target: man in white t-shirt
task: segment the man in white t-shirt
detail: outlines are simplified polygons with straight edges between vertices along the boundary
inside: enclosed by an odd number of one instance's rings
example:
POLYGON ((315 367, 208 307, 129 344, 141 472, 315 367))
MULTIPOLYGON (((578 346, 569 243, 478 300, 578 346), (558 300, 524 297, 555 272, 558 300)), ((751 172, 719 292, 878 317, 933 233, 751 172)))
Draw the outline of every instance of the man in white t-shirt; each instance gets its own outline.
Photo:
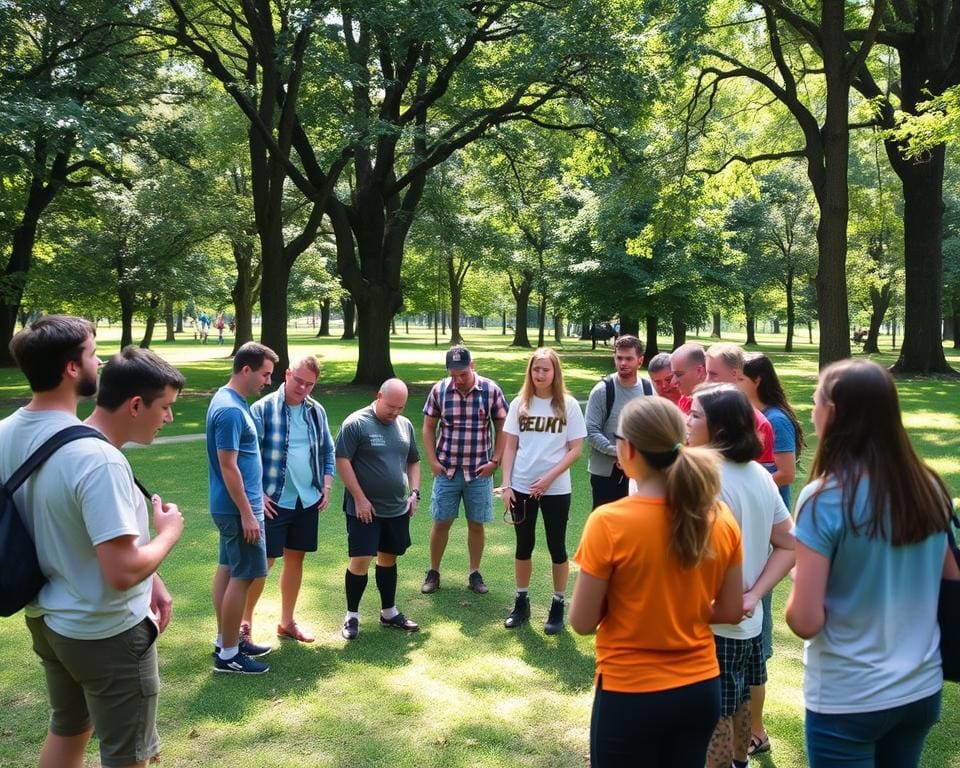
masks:
MULTIPOLYGON (((104 385, 88 423, 107 439, 81 438, 62 447, 22 485, 15 500, 35 541, 39 563, 48 581, 24 611, 35 651, 43 662, 52 714, 39 761, 40 768, 81 768, 87 743, 96 729, 102 766, 143 766, 160 751, 155 719, 159 684, 155 639, 170 621, 172 600, 155 570, 182 534, 183 518, 175 504, 164 504, 156 494, 150 499, 156 536, 150 539, 148 506, 119 447, 127 441, 150 443, 159 428, 172 419, 171 406, 184 382, 180 373, 146 350, 128 348, 110 360, 103 373, 104 385)), ((30 403, 0 422, 0 476, 9 477, 45 440, 63 429, 80 423, 75 415, 78 401, 96 393, 98 365, 93 325, 80 318, 48 315, 17 334, 10 343, 11 353, 28 380, 33 394, 30 403)))

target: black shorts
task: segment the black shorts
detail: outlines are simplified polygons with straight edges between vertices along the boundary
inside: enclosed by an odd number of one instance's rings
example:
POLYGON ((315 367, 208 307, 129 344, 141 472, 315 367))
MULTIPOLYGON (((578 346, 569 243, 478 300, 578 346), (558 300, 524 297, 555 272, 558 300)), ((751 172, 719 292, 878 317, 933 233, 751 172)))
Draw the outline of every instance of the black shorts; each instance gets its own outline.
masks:
POLYGON ((282 557, 284 549, 312 552, 317 551, 318 541, 319 501, 305 509, 298 498, 294 509, 277 507, 277 515, 273 518, 265 518, 266 553, 268 558, 282 557))
POLYGON ((405 514, 395 517, 374 517, 371 523, 364 523, 352 515, 345 515, 348 538, 348 556, 353 557, 375 556, 379 552, 396 555, 403 555, 411 543, 409 528, 410 515, 405 514))
POLYGON ((721 703, 721 717, 731 717, 742 703, 750 699, 750 687, 766 684, 767 672, 763 652, 761 635, 748 639, 732 639, 715 635, 715 641, 720 673, 721 703))

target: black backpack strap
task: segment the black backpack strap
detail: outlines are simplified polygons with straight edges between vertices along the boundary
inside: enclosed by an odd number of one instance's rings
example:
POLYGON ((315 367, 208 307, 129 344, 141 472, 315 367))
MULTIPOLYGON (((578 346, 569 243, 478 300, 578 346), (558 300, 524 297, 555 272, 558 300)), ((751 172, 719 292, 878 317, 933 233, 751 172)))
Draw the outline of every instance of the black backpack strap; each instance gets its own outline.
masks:
POLYGON ((605 426, 610 417, 615 397, 615 392, 612 377, 608 375, 602 378, 605 385, 605 392, 606 410, 603 424, 605 426))
POLYGON ((106 441, 107 439, 101 432, 88 426, 80 424, 68 427, 56 433, 49 438, 38 448, 27 459, 11 476, 4 485, 5 492, 12 495, 40 465, 44 463, 51 455, 64 445, 75 440, 86 438, 94 438, 106 441))
POLYGON ((146 498, 148 502, 152 502, 152 495, 148 489, 134 476, 134 482, 137 487, 140 491, 146 498))
POLYGON ((645 396, 649 396, 653 395, 652 382, 647 378, 641 377, 640 380, 642 385, 642 389, 645 396))

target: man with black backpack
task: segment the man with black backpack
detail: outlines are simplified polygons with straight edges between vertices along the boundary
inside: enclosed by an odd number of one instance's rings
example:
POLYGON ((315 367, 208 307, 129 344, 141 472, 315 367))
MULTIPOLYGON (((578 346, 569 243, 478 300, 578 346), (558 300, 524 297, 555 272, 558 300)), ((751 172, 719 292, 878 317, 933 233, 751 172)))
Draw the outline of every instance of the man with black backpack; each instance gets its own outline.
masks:
POLYGON ((155 719, 159 684, 155 639, 170 621, 172 600, 155 570, 182 534, 183 518, 176 505, 163 503, 155 494, 148 503, 119 447, 128 441, 149 443, 162 425, 172 419, 171 407, 185 380, 180 373, 148 351, 129 348, 111 359, 104 369, 100 394, 86 432, 75 415, 78 402, 96 393, 98 360, 93 326, 84 319, 48 315, 15 335, 9 349, 34 392, 30 403, 0 422, 0 477, 7 479, 50 437, 69 428, 74 436, 32 472, 13 497, 35 544, 37 557, 46 582, 24 610, 34 649, 43 662, 52 714, 39 761, 40 768, 79 768, 94 728, 100 741, 100 758, 103 766, 143 766, 160 751, 155 719), (150 539, 150 506, 156 535, 150 539))
POLYGON ((633 335, 623 335, 618 338, 614 345, 615 374, 605 376, 592 390, 589 396, 585 416, 589 449, 588 469, 590 477, 594 508, 627 496, 629 480, 618 465, 616 455, 615 434, 621 410, 632 398, 654 395, 653 387, 649 380, 638 375, 644 356, 643 344, 633 335))

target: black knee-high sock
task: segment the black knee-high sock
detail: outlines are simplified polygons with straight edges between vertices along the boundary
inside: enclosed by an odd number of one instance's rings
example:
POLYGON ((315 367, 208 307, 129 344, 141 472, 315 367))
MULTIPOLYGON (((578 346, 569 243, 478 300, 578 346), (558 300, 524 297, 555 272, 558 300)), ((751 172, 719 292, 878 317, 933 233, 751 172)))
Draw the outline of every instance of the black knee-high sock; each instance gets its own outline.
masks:
POLYGON ((345 571, 345 587, 347 606, 348 612, 358 612, 361 599, 367 585, 368 579, 368 574, 358 575, 354 574, 348 570, 345 571))
POLYGON ((375 579, 377 587, 381 597, 381 605, 383 609, 392 608, 395 604, 395 600, 397 580, 397 565, 387 567, 376 565, 375 570, 375 579))

